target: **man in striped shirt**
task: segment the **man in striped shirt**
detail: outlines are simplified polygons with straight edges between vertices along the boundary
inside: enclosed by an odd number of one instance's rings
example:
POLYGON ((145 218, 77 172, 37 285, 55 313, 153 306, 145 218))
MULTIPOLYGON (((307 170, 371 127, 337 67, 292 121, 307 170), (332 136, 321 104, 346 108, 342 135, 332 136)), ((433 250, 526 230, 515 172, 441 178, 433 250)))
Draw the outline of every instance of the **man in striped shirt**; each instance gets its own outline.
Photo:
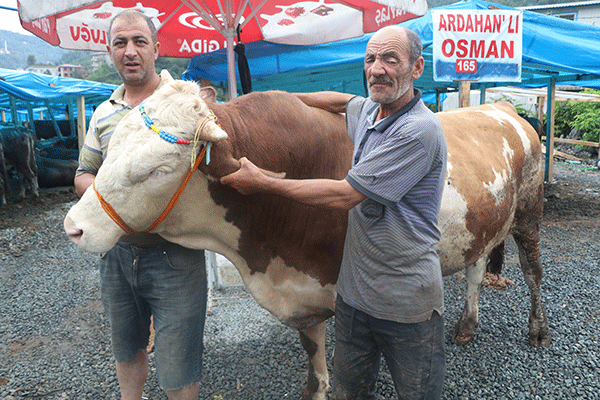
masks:
POLYGON ((384 356, 395 384, 399 399, 440 399, 442 393, 445 370, 443 319, 443 284, 439 259, 434 247, 440 239, 440 231, 437 224, 445 178, 447 150, 442 128, 438 119, 420 100, 421 92, 413 87, 413 81, 421 76, 424 67, 419 36, 407 29, 393 25, 376 32, 368 42, 364 64, 369 87, 369 99, 336 92, 296 94, 306 104, 346 114, 348 132, 355 146, 353 164, 346 178, 342 180, 296 180, 271 178, 263 174, 248 160, 242 159, 241 170, 220 180, 245 194, 262 191, 278 194, 309 204, 350 210, 343 259, 337 286, 333 399, 373 399, 381 356, 384 356))
MULTIPOLYGON (((207 282, 204 252, 185 248, 168 242, 157 234, 139 233, 122 237, 115 247, 102 256, 100 262, 101 297, 110 322, 112 350, 116 360, 117 377, 123 400, 141 400, 148 369, 148 356, 146 350, 149 339, 150 316, 152 315, 156 334, 154 356, 160 386, 167 391, 168 399, 197 400, 202 367, 203 337, 207 297, 207 282)), ((159 52, 156 29, 151 19, 136 11, 121 12, 112 20, 108 30, 110 56, 123 82, 110 98, 99 106, 92 117, 79 160, 80 164, 75 179, 76 192, 80 197, 92 183, 107 154, 111 137, 121 119, 157 89, 163 80, 171 80, 168 71, 156 74, 155 65, 159 52)))

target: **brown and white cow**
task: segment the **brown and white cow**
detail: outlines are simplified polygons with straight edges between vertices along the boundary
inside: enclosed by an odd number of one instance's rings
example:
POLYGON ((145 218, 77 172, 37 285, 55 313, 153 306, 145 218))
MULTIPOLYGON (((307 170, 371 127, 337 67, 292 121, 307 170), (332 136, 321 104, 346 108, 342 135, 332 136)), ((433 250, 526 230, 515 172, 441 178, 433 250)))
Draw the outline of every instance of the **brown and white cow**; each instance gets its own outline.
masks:
MULTIPOLYGON (((168 240, 193 248, 213 250, 226 256, 237 268, 247 288, 256 300, 285 324, 297 328, 303 345, 309 356, 309 376, 303 399, 324 399, 329 383, 325 354, 325 320, 333 314, 336 283, 347 221, 346 213, 301 205, 277 196, 261 194, 245 196, 219 183, 218 178, 239 168, 238 159, 245 156, 265 170, 286 172, 288 179, 323 178, 343 179, 350 165, 352 146, 348 138, 343 117, 308 107, 292 95, 281 92, 252 93, 223 104, 206 104, 199 96, 199 88, 191 82, 178 81, 164 86, 146 101, 146 112, 158 127, 183 139, 192 140, 199 126, 202 141, 213 141, 209 165, 202 163, 192 177, 177 204, 155 230, 168 240), (219 125, 205 117, 213 110, 219 125)), ((477 302, 488 253, 513 233, 521 252, 521 264, 531 291, 530 341, 532 345, 547 345, 550 340, 545 313, 540 302, 541 265, 539 261, 539 236, 542 206, 542 172, 539 141, 535 132, 507 103, 440 114, 448 140, 449 155, 448 176, 440 220, 443 237, 439 247, 445 275, 467 268, 468 294, 464 313, 457 326, 456 341, 463 344, 471 339, 477 322, 477 302)), ((132 229, 141 230, 151 225, 163 211, 189 170, 193 146, 168 143, 145 126, 139 111, 133 110, 118 126, 111 140, 108 155, 95 180, 96 190, 132 229)), ((112 247, 125 232, 102 210, 98 194, 89 189, 65 217, 65 231, 75 243, 89 251, 102 252, 112 247)))

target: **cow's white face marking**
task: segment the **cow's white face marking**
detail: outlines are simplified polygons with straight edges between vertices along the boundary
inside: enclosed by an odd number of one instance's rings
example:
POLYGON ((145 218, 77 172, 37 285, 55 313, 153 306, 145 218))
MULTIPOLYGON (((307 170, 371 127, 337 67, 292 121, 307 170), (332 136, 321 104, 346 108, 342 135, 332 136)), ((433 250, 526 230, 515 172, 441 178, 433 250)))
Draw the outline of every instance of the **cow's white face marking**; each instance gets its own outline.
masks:
MULTIPOLYGON (((208 141, 226 140, 227 134, 212 121, 203 124, 204 117, 211 112, 199 95, 199 86, 191 82, 175 81, 164 85, 145 101, 146 111, 159 128, 186 140, 194 140, 197 126, 203 126, 198 135, 198 147, 182 144, 172 144, 162 139, 145 125, 142 117, 136 108, 126 115, 113 133, 106 158, 96 177, 95 184, 98 191, 128 225, 135 230, 140 231, 148 228, 164 210, 191 167, 192 152, 197 150, 208 141)), ((94 191, 89 189, 67 215, 65 222, 82 231, 80 246, 89 251, 101 252, 110 249, 124 233, 106 214, 101 207, 94 191)), ((165 229, 159 225, 157 232, 165 229)))

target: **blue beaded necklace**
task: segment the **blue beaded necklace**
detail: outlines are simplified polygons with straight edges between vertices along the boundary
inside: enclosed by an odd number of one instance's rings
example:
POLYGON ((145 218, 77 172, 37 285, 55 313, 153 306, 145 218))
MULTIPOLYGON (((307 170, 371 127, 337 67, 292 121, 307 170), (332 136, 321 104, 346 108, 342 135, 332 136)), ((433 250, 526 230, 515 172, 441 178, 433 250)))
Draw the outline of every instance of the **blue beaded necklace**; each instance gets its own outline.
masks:
POLYGON ((160 129, 155 125, 150 117, 145 113, 144 103, 141 103, 139 106, 140 113, 142 116, 147 127, 151 129, 157 133, 161 138, 173 144, 177 143, 178 144, 185 144, 189 145, 191 142, 187 140, 180 139, 175 136, 160 129))

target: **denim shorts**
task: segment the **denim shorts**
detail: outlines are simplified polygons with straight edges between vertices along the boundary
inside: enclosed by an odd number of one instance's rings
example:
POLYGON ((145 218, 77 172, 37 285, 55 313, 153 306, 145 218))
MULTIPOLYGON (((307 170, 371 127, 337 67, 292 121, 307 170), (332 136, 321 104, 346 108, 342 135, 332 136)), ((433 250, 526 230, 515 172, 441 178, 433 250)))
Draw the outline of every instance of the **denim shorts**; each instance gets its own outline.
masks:
POLYGON ((113 353, 117 362, 121 363, 129 361, 148 345, 150 320, 152 314, 155 332, 155 348, 154 355, 160 386, 165 390, 176 390, 201 379, 204 328, 207 297, 207 282, 204 251, 188 249, 175 244, 153 247, 139 247, 120 242, 100 258, 101 298, 111 325, 111 338, 113 353))
POLYGON ((344 303, 340 295, 336 298, 335 319, 336 340, 334 353, 333 384, 333 400, 344 400, 374 399, 376 382, 382 354, 386 361, 400 400, 436 400, 441 398, 445 373, 445 348, 443 319, 435 310, 430 319, 421 323, 405 324, 375 318, 344 303))

